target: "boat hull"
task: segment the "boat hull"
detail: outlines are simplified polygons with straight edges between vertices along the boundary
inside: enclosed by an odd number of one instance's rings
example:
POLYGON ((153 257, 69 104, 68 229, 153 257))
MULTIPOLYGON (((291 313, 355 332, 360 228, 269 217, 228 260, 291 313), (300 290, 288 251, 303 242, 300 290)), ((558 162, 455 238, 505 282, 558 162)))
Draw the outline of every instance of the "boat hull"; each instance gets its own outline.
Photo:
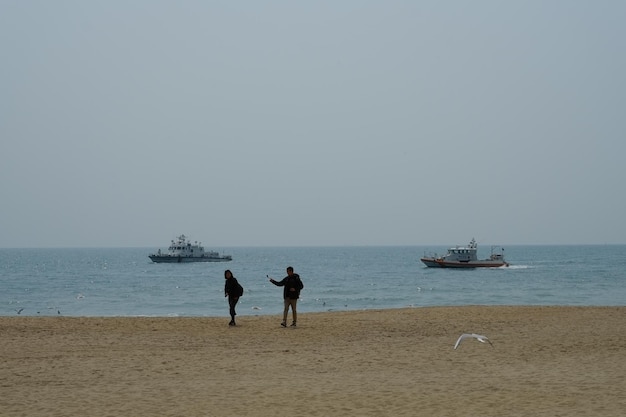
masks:
POLYGON ((477 268, 489 268, 508 267, 509 265, 507 262, 486 260, 472 261, 462 262, 464 261, 449 261, 444 259, 432 258, 421 258, 421 260, 427 267, 450 268, 470 269, 477 268))
POLYGON ((173 256, 166 256, 150 255, 149 257, 153 262, 158 263, 180 263, 203 262, 227 262, 232 260, 232 257, 228 256, 212 257, 195 257, 173 256))
POLYGON ((440 266, 436 261, 435 259, 431 258, 421 258, 421 260, 426 266, 431 267, 440 267, 440 266))

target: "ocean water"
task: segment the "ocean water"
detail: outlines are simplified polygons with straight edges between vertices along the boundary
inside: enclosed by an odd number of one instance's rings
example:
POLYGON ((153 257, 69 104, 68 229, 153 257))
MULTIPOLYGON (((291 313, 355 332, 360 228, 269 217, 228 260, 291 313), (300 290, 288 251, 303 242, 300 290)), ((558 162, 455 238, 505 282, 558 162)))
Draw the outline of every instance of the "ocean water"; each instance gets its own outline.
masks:
MULTIPOLYGON (((282 310, 282 289, 268 282, 266 274, 279 280, 286 275, 285 268, 290 265, 299 273, 305 285, 298 307, 300 313, 312 312, 430 306, 473 305, 563 305, 624 306, 626 299, 626 245, 576 245, 572 246, 513 246, 504 248, 510 267, 463 270, 426 268, 418 259, 426 253, 445 253, 446 247, 309 247, 287 248, 227 248, 219 252, 233 256, 233 262, 217 263, 153 264, 146 256, 157 248, 0 249, 0 315, 49 316, 228 316, 228 306, 223 294, 224 270, 230 268, 246 290, 237 307, 240 316, 281 314, 282 310)), ((490 253, 488 247, 479 247, 479 258, 486 258, 490 253)))

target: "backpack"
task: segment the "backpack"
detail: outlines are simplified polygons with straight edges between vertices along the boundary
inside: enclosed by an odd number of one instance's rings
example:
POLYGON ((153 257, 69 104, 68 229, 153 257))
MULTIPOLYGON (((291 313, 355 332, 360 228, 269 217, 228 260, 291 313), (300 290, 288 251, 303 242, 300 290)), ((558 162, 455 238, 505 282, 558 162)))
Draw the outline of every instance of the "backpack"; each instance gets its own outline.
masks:
POLYGON ((243 295, 244 291, 243 287, 237 282, 237 286, 236 288, 237 292, 237 296, 240 297, 243 295))

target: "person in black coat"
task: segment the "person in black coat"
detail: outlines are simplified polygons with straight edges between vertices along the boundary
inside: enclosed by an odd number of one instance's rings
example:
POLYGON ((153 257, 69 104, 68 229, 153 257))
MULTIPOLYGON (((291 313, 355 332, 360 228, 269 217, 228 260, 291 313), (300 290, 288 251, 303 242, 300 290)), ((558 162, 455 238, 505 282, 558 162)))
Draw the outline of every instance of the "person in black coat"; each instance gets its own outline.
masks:
POLYGON ((295 328, 297 321, 297 311, 296 307, 300 292, 304 286, 298 274, 294 273, 293 267, 289 266, 287 269, 287 276, 280 281, 277 281, 268 277, 271 283, 278 286, 283 286, 284 308, 283 321, 281 322, 281 326, 286 327, 287 318, 289 309, 291 306, 293 321, 291 326, 295 328))
POLYGON ((225 293, 225 297, 228 297, 229 306, 229 310, 231 318, 229 325, 234 326, 236 325, 235 320, 236 312, 235 307, 239 299, 243 294, 243 288, 238 282, 230 270, 226 270, 224 274, 225 278, 225 285, 224 289, 225 293))

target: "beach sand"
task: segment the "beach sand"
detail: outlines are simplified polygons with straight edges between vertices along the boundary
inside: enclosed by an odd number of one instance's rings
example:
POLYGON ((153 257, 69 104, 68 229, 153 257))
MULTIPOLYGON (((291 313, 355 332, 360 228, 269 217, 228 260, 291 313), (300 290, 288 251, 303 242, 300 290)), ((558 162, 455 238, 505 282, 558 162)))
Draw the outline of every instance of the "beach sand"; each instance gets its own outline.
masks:
POLYGON ((238 327, 228 327, 229 318, 134 318, 0 317, 0 416, 329 416, 626 416, 626 307, 540 307, 468 306, 316 313, 300 313, 298 328, 281 328, 279 316, 238 316, 238 327), (464 340, 456 351, 452 348, 461 333, 479 333, 489 337, 494 347, 472 339, 464 340))

